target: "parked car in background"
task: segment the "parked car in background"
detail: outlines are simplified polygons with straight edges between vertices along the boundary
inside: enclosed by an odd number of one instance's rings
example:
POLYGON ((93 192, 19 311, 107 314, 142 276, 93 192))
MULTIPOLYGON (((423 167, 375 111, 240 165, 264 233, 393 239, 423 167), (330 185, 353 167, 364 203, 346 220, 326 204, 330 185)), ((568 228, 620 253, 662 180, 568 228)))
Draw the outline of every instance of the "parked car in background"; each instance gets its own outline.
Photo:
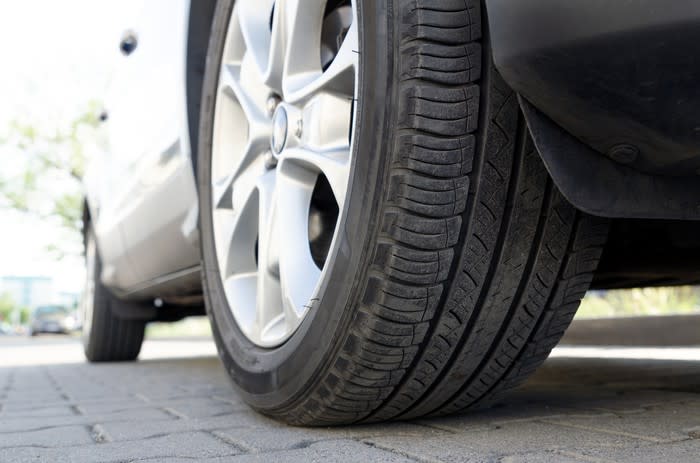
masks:
POLYGON ((32 316, 29 333, 32 337, 43 333, 63 334, 67 334, 77 329, 78 327, 76 311, 60 305, 44 305, 36 308, 32 314, 32 316))
POLYGON ((107 102, 110 153, 93 161, 86 176, 85 235, 88 274, 83 309, 85 354, 90 361, 131 361, 138 356, 147 322, 208 313, 221 359, 243 398, 254 408, 288 423, 323 425, 440 415, 489 405, 532 373, 561 338, 587 290, 696 283, 700 280, 700 163, 698 30, 700 7, 698 0, 659 1, 541 0, 149 0, 127 25, 119 47, 124 59, 107 102))

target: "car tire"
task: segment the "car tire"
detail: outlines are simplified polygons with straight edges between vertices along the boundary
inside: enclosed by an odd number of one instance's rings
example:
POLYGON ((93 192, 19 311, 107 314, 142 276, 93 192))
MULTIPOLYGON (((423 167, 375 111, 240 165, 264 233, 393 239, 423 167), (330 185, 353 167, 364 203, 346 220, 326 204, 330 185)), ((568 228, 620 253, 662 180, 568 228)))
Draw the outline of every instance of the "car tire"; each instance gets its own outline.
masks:
POLYGON ((205 75, 198 164, 204 285, 208 311, 220 356, 234 384, 252 407, 279 420, 298 425, 328 425, 401 419, 458 412, 492 403, 531 374, 547 357, 571 321, 591 281, 607 235, 607 221, 578 212, 558 193, 531 140, 515 94, 502 80, 492 65, 484 7, 476 0, 358 0, 361 69, 353 156, 355 164, 343 226, 337 237, 339 251, 329 265, 323 297, 311 303, 310 313, 292 336, 281 345, 266 349, 249 341, 233 318, 220 275, 214 241, 211 165, 216 92, 226 31, 235 2, 224 0, 217 5, 205 75))
POLYGON ((102 266, 93 231, 89 229, 86 238, 86 256, 87 264, 86 289, 84 299, 81 305, 83 327, 82 332, 82 341, 86 358, 91 362, 112 362, 133 361, 139 356, 144 337, 146 324, 143 320, 126 319, 119 317, 115 311, 116 305, 129 305, 129 303, 118 299, 101 283, 99 276, 101 274, 102 266))

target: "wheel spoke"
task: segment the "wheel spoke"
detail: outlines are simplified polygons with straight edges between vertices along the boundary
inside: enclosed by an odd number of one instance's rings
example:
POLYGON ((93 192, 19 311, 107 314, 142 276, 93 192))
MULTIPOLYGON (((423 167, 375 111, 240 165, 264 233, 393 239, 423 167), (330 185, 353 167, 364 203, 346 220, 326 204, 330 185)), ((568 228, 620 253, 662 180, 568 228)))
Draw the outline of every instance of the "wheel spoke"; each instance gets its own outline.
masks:
POLYGON ((221 164, 229 164, 225 166, 217 166, 216 172, 226 172, 226 175, 215 178, 213 182, 212 201, 215 208, 233 208, 233 183, 249 171, 252 177, 262 170, 262 164, 260 161, 260 154, 265 151, 267 142, 265 139, 260 137, 249 141, 239 159, 236 159, 228 153, 221 153, 219 157, 227 157, 221 164), (253 166, 258 161, 259 166, 253 166))
POLYGON ((279 218, 277 232, 279 251, 279 266, 282 298, 285 314, 289 322, 294 323, 303 316, 313 303, 312 299, 320 277, 321 271, 313 260, 308 242, 308 217, 311 199, 317 175, 309 171, 290 165, 285 171, 280 170, 277 177, 279 218))
POLYGON ((232 310, 240 328, 249 336, 253 336, 258 330, 256 324, 256 294, 257 274, 254 272, 241 273, 224 279, 224 290, 232 310))
POLYGON ((287 93, 286 98, 288 102, 293 104, 302 103, 320 92, 326 92, 352 99, 355 92, 355 75, 359 60, 359 41, 356 23, 354 19, 335 58, 325 71, 317 74, 304 85, 287 93))
POLYGON ((302 145, 314 151, 335 151, 345 149, 349 149, 352 111, 352 102, 348 99, 328 94, 320 94, 311 100, 303 111, 303 130, 302 145))
POLYGON ((337 203, 340 209, 343 207, 348 186, 350 165, 349 150, 341 150, 325 152, 315 152, 305 149, 298 148, 285 151, 282 161, 278 167, 278 170, 286 175, 299 176, 301 171, 303 176, 311 175, 316 179, 319 174, 323 174, 327 179, 332 189, 337 203))
POLYGON ((233 183, 245 171, 268 149, 270 128, 261 109, 250 92, 246 91, 241 81, 241 67, 237 65, 223 65, 220 77, 220 94, 216 109, 217 117, 214 126, 214 141, 212 153, 213 203, 216 208, 232 208, 231 196, 233 183), (245 120, 241 119, 240 110, 244 113, 245 120), (239 105, 241 110, 236 109, 239 105))
POLYGON ((321 52, 320 41, 325 0, 276 0, 271 43, 266 83, 279 91, 284 95, 303 85, 314 78, 321 70, 320 56, 321 52))
POLYGON ((246 46, 247 52, 255 64, 259 75, 264 76, 266 72, 270 47, 271 44, 269 28, 270 14, 275 3, 275 0, 238 0, 235 6, 238 12, 239 23, 242 36, 246 46))
POLYGON ((212 204, 215 209, 233 209, 232 194, 232 190, 234 178, 235 178, 233 173, 227 176, 214 181, 212 187, 212 204))
POLYGON ((268 126, 267 117, 263 108, 255 101, 255 97, 243 86, 242 82, 241 65, 237 64, 224 64, 221 69, 220 78, 221 92, 235 99, 240 105, 244 113, 249 124, 249 131, 255 134, 266 131, 268 126))
POLYGON ((283 315, 283 307, 279 277, 279 265, 278 248, 276 238, 276 225, 278 213, 276 206, 275 180, 276 172, 269 172, 259 179, 258 186, 260 201, 259 214, 257 299, 257 326, 259 330, 258 336, 261 342, 265 344, 273 343, 280 337, 284 335, 283 324, 279 322, 283 315))
POLYGON ((225 278, 240 272, 249 272, 255 270, 255 243, 258 232, 256 220, 258 213, 258 193, 253 190, 248 192, 241 205, 236 209, 218 209, 213 211, 214 219, 216 247, 220 274, 225 278))
POLYGON ((215 219, 215 237, 217 245, 217 257, 222 276, 227 277, 237 272, 243 271, 248 272, 255 268, 255 244, 258 232, 257 223, 258 212, 260 205, 259 193, 257 189, 258 178, 264 170, 263 163, 259 160, 246 169, 238 171, 235 177, 231 174, 213 185, 213 200, 215 219))
POLYGON ((283 92, 282 85, 282 80, 284 72, 284 59, 286 51, 286 39, 285 32, 286 28, 285 9, 276 4, 272 22, 272 27, 269 53, 265 71, 263 74, 263 79, 266 85, 275 90, 280 96, 283 92))

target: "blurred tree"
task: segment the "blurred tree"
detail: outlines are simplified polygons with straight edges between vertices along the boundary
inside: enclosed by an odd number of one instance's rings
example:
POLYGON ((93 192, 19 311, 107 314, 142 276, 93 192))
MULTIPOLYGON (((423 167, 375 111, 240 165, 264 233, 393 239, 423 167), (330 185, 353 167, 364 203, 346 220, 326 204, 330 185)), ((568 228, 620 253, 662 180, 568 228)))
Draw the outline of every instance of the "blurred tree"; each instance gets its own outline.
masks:
POLYGON ((688 313, 697 313, 700 309, 700 287, 682 286, 680 287, 638 288, 627 290, 601 291, 591 291, 585 297, 577 314, 578 318, 597 318, 627 316, 660 315, 666 315, 688 313))
POLYGON ((0 294, 0 322, 4 322, 7 323, 11 321, 13 313, 15 309, 15 303, 9 294, 5 293, 0 294))
POLYGON ((21 325, 26 325, 30 324, 32 311, 28 308, 24 307, 20 309, 20 319, 19 321, 21 325))
POLYGON ((10 295, 6 293, 2 293, 0 296, 0 323, 26 325, 31 321, 32 312, 28 307, 19 307, 10 295))
POLYGON ((59 226, 67 232, 67 239, 57 240, 49 249, 57 257, 82 253, 82 179, 86 165, 86 147, 97 138, 98 117, 100 105, 94 102, 89 104, 81 116, 61 126, 48 129, 20 121, 11 123, 6 135, 0 138, 1 151, 14 158, 3 164, 12 165, 11 173, 0 172, 0 207, 35 216, 59 226))

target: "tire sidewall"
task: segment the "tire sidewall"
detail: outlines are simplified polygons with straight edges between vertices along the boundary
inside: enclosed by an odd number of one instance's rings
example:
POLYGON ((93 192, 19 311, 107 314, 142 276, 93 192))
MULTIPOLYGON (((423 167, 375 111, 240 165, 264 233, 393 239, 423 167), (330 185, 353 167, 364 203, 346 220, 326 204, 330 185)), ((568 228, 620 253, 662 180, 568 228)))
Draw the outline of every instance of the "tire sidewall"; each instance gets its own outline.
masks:
POLYGON ((92 299, 90 302, 92 306, 88 321, 86 322, 88 308, 82 308, 81 319, 82 328, 81 331, 81 340, 86 353, 91 352, 92 337, 94 333, 93 327, 95 319, 95 311, 98 304, 104 304, 104 298, 99 277, 101 273, 101 262, 97 248, 96 242, 95 233, 91 225, 88 225, 87 232, 85 238, 85 245, 86 265, 93 265, 93 275, 86 277, 86 284, 88 278, 92 278, 93 289, 92 294, 86 295, 92 299), (92 256, 93 262, 87 262, 90 258, 88 248, 91 245, 95 247, 94 252, 92 256))
POLYGON ((213 332, 221 358, 235 385, 247 402, 261 411, 276 412, 304 399, 313 389, 313 383, 330 367, 337 351, 348 339, 349 326, 360 304, 372 251, 380 227, 378 211, 389 160, 383 153, 391 153, 390 122, 395 100, 393 80, 393 53, 391 41, 391 11, 384 0, 358 0, 359 28, 361 51, 360 81, 354 144, 352 176, 346 203, 345 219, 337 233, 331 257, 332 267, 327 270, 319 302, 314 304, 299 328, 286 343, 276 349, 263 349, 252 344, 237 326, 226 298, 219 274, 213 236, 211 189, 211 159, 213 126, 218 78, 226 33, 235 0, 220 0, 217 5, 207 59, 203 91, 198 156, 198 177, 203 284, 213 332))

